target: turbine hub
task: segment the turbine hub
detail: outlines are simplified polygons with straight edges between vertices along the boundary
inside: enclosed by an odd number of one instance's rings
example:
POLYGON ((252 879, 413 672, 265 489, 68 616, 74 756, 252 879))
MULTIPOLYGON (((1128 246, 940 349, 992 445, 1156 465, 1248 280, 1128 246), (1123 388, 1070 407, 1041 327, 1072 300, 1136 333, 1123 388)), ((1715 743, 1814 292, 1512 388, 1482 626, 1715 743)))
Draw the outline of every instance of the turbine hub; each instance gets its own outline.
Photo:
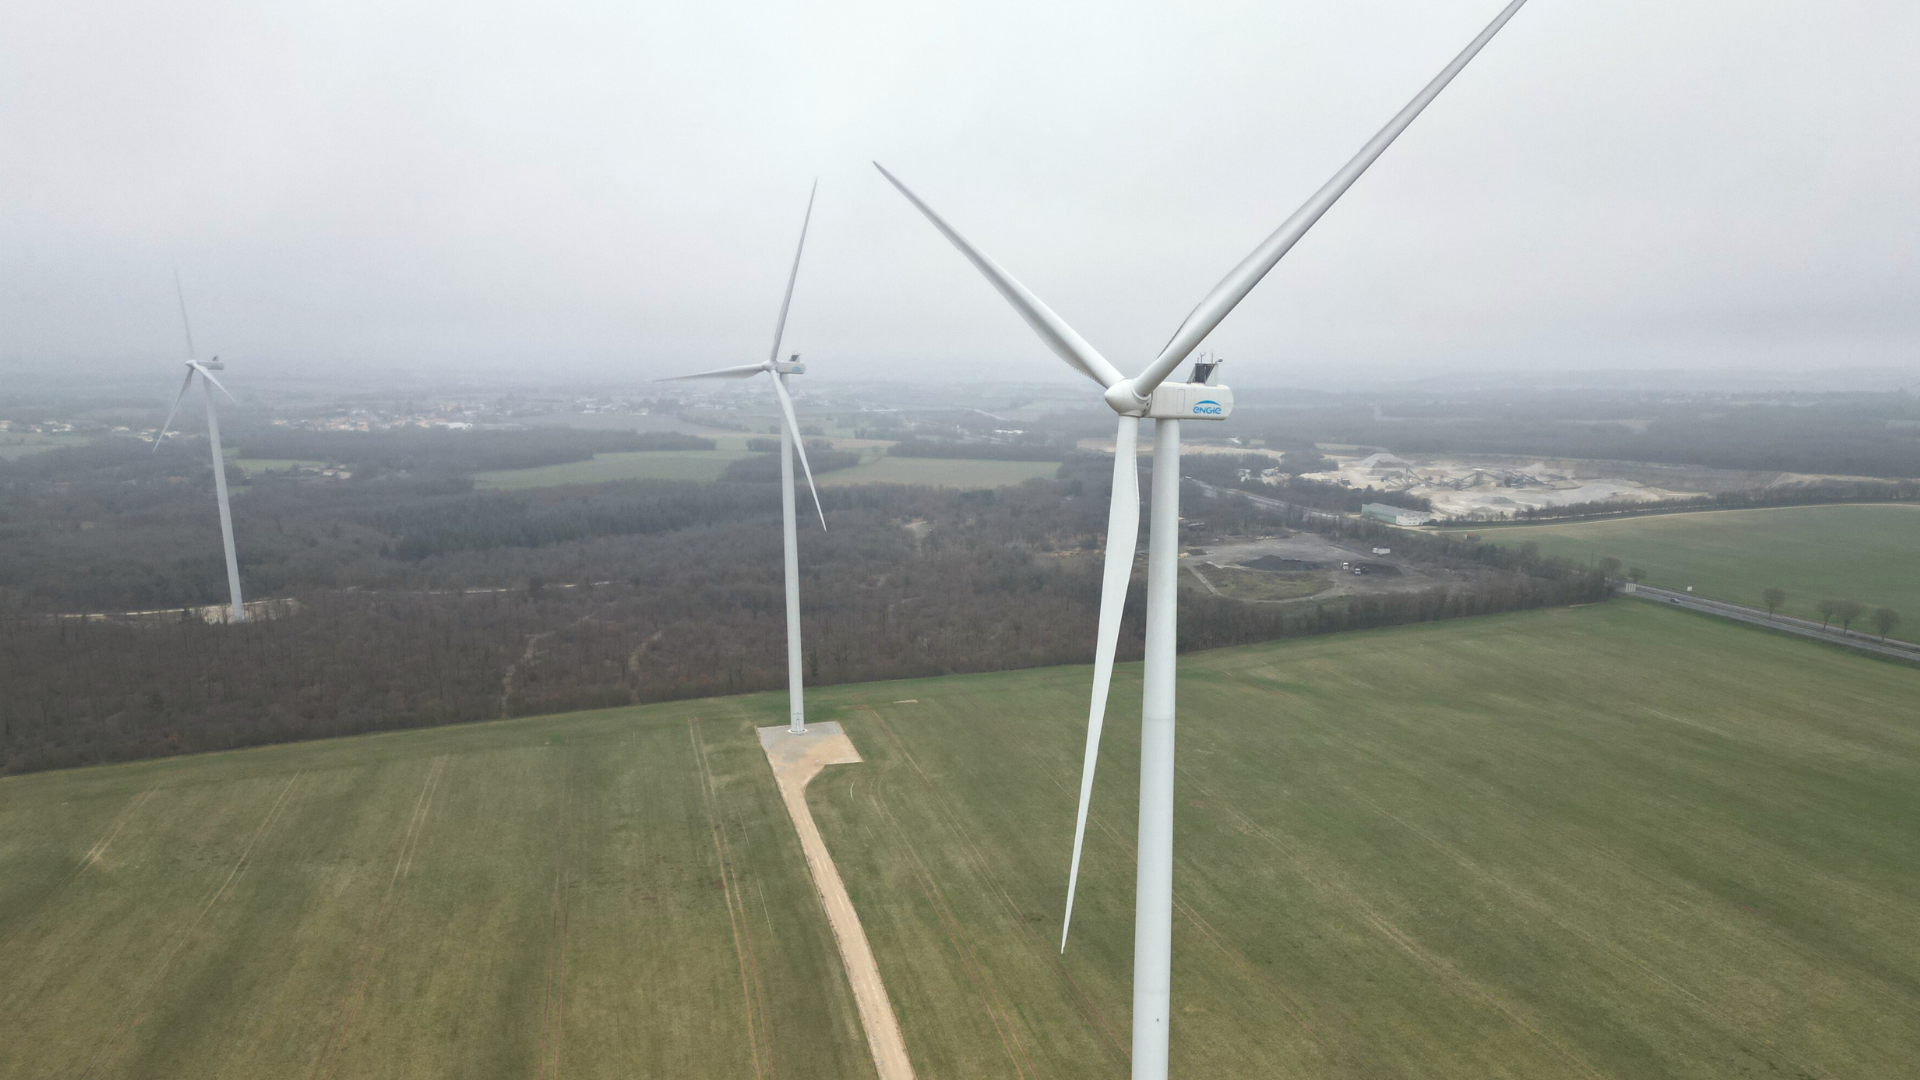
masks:
POLYGON ((1124 379, 1105 390, 1103 400, 1119 415, 1141 416, 1145 414, 1150 403, 1149 399, 1139 396, 1134 388, 1132 380, 1124 379))

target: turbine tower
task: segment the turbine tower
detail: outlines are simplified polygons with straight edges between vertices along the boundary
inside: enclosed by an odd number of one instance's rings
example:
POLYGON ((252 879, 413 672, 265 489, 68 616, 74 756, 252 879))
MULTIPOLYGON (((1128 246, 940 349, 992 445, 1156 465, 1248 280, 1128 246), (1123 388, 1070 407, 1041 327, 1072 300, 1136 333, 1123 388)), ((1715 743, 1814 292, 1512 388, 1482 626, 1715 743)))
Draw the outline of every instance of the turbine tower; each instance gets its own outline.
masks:
POLYGON ((1123 605, 1131 574, 1139 514, 1136 455, 1140 418, 1155 419, 1150 519, 1138 827, 1133 996, 1132 1073, 1134 1080, 1164 1080, 1168 1070, 1172 899, 1180 423, 1183 419, 1222 420, 1232 411, 1231 390, 1215 383, 1217 364, 1199 361, 1184 384, 1166 381, 1174 371, 1526 2, 1513 0, 1494 21, 1318 191, 1206 295, 1140 375, 1127 379, 1062 319, 993 260, 978 250, 883 166, 875 167, 981 272, 1057 356, 1103 387, 1103 401, 1118 414, 1112 491, 1087 738, 1075 830, 1061 946, 1064 951, 1123 605))
POLYGON ((817 185, 817 180, 810 194, 800 236, 781 307, 768 360, 763 363, 707 371, 658 381, 676 381, 696 379, 749 379, 764 372, 773 374, 772 384, 782 412, 781 439, 781 482, 784 544, 784 568, 790 701, 790 733, 805 733, 796 513, 793 462, 796 449, 824 531, 826 524, 802 443, 792 400, 786 384, 789 375, 804 374, 805 368, 796 353, 786 363, 778 360, 784 328, 799 267, 817 185))
POLYGON ((216 370, 225 370, 217 356, 205 362, 197 360, 182 290, 177 272, 175 280, 187 349, 186 376, 166 421, 155 437, 153 453, 157 451, 196 375, 203 377, 209 439, 230 596, 229 618, 233 622, 246 622, 237 562, 231 513, 213 390, 217 388, 231 400, 237 401, 211 373, 216 370))

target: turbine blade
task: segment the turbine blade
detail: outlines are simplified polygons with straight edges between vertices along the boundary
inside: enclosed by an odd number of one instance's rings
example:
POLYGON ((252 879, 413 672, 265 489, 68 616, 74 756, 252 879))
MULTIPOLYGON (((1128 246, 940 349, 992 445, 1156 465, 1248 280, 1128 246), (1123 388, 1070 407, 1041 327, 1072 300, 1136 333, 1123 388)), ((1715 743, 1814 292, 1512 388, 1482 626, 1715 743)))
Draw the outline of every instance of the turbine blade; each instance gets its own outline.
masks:
POLYGON ((1061 943, 1064 954, 1070 921, 1112 671, 1123 609, 1132 573, 1139 521, 1139 498, 1137 464, 1138 417, 1121 415, 1116 435, 1113 483, 1096 643, 1091 703, 1061 943))
POLYGON ((1235 307, 1497 33, 1527 1, 1512 0, 1496 18, 1431 82, 1303 205, 1222 280, 1191 313, 1158 356, 1134 382, 1137 394, 1148 396, 1235 307))
POLYGON ((781 306, 768 363, 778 362, 785 323, 787 317, 800 263, 817 188, 817 178, 810 193, 806 212, 803 218, 803 225, 786 289, 781 306))
POLYGON ((784 384, 776 373, 773 382, 786 423, 807 479, 824 532, 826 526, 823 510, 811 474, 802 438, 791 398, 784 384))
POLYGON ((1073 367, 1105 387, 1111 387, 1124 378, 1112 365, 1062 319, 993 260, 975 248, 892 174, 876 162, 875 166, 989 281, 1016 310, 1049 348, 1073 367))
POLYGON ((198 368, 190 364, 186 377, 165 422, 155 438, 153 452, 156 452, 170 427, 171 421, 176 415, 181 402, 190 387, 194 375, 198 368))
POLYGON ((770 366, 766 362, 711 370, 686 375, 656 379, 652 381, 682 381, 696 379, 720 378, 727 379, 745 379, 769 370, 770 366))
POLYGON ((184 298, 184 292, 176 266, 173 271, 176 287, 176 292, 182 319, 187 349, 187 356, 191 359, 196 355, 191 332, 190 323, 184 298))
POLYGON ((217 388, 237 405, 237 399, 204 367, 196 363, 192 365, 212 386, 217 388))

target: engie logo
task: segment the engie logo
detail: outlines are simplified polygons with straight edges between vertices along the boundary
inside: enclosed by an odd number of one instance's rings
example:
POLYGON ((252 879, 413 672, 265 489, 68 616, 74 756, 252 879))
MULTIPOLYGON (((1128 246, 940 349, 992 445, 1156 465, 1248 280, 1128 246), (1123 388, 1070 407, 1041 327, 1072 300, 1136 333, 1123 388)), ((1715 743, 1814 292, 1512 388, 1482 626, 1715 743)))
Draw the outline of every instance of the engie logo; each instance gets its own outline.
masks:
POLYGON ((1213 400, 1204 400, 1195 404, 1192 410, 1193 414, 1214 415, 1221 415, 1223 411, 1221 406, 1213 400))

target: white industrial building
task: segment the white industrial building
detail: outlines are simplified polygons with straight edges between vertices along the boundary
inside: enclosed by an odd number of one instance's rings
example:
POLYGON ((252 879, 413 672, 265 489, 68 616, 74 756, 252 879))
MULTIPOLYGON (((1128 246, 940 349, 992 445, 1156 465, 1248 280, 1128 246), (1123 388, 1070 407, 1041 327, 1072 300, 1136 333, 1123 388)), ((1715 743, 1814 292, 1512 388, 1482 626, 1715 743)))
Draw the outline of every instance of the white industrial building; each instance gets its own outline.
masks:
POLYGON ((1434 520, 1435 515, 1429 512, 1376 503, 1362 505, 1361 513, 1363 517, 1391 524, 1410 527, 1424 525, 1434 520))

